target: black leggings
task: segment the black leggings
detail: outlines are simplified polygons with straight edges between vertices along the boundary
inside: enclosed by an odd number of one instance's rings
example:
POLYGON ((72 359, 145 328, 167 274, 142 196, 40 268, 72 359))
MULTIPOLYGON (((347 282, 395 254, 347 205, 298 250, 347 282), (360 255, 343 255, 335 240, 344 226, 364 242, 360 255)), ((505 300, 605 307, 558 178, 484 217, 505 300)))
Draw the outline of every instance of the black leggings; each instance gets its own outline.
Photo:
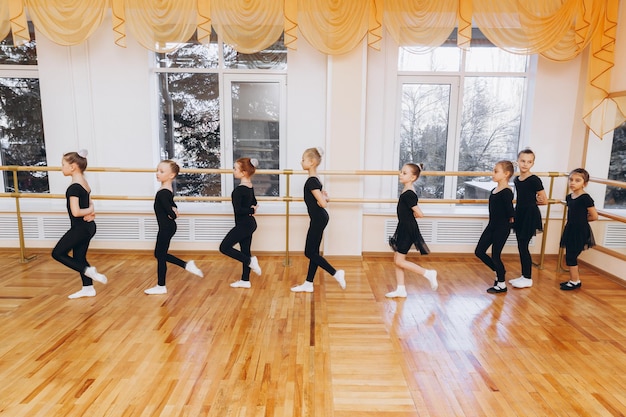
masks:
POLYGON ((60 239, 52 251, 52 257, 59 262, 71 269, 80 273, 83 286, 89 286, 93 285, 93 280, 84 274, 86 268, 90 266, 86 258, 87 253, 90 242, 96 232, 96 224, 93 222, 85 222, 79 226, 72 226, 60 239), (71 250, 73 256, 68 256, 71 250))
POLYGON ((154 252, 154 255, 157 260, 157 268, 158 286, 166 286, 166 280, 167 264, 168 262, 179 266, 182 268, 186 268, 186 262, 168 253, 171 240, 177 230, 177 226, 175 222, 160 225, 157 235, 157 239, 154 252))
POLYGON ((532 237, 524 238, 516 235, 521 267, 521 272, 524 277, 531 279, 532 271, 532 257, 529 248, 529 244, 532 237))
POLYGON ((337 270, 333 267, 320 255, 319 250, 321 243, 324 230, 328 222, 328 217, 324 218, 316 219, 311 219, 310 225, 307 233, 304 254, 309 259, 309 263, 306 281, 313 282, 318 267, 320 267, 333 276, 337 270))
POLYGON ((566 265, 570 267, 574 266, 578 266, 577 258, 582 252, 582 250, 577 248, 569 247, 568 248, 566 244, 566 250, 565 257, 566 265))
POLYGON ((249 281, 250 271, 251 247, 252 235, 257 227, 256 221, 250 216, 250 218, 235 224, 235 227, 228 232, 221 243, 219 249, 221 253, 234 259, 242 263, 243 267, 242 271, 241 280, 245 281, 249 281), (238 243, 241 251, 234 249, 234 245, 238 243))
POLYGON ((488 224, 481 236, 475 250, 475 255, 492 270, 496 272, 497 276, 497 281, 504 282, 506 271, 504 265, 501 260, 501 254, 507 239, 510 233, 510 228, 507 224, 506 226, 488 224), (485 253, 490 245, 492 248, 492 253, 491 257, 485 253))

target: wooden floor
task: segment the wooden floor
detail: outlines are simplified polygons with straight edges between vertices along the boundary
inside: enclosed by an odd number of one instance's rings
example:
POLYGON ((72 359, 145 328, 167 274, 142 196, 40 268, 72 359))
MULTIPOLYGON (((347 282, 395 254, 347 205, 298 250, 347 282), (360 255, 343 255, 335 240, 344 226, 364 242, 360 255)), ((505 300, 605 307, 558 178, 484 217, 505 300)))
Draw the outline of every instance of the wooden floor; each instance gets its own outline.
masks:
MULTIPOLYGON (((411 258, 439 271, 440 290, 432 293, 424 278, 408 275, 408 299, 389 300, 383 295, 395 287, 392 257, 333 262, 346 271, 347 289, 343 292, 329 275, 318 272, 314 294, 294 294, 288 288, 304 280, 307 259, 297 255, 286 268, 281 257, 259 256, 264 275, 252 278, 252 289, 233 289, 227 284, 239 278, 239 264, 218 254, 194 256, 206 275, 202 279, 172 265, 168 273, 168 295, 147 297, 142 290, 156 284, 156 262, 148 253, 92 253, 89 260, 110 278, 107 286, 96 283, 97 297, 69 301, 67 295, 81 288, 78 275, 52 260, 44 251, 29 263, 20 263, 17 251, 0 252, 0 416, 235 416, 402 417, 419 416, 626 416, 626 288, 582 266, 583 287, 577 291, 561 292, 557 284, 568 276, 556 273, 555 259, 548 259, 545 270, 535 272, 535 285, 529 289, 511 289, 506 294, 492 295, 485 293, 494 275, 472 256, 458 258, 434 255, 411 258)), ((516 258, 506 259, 511 278, 520 274, 516 258)))

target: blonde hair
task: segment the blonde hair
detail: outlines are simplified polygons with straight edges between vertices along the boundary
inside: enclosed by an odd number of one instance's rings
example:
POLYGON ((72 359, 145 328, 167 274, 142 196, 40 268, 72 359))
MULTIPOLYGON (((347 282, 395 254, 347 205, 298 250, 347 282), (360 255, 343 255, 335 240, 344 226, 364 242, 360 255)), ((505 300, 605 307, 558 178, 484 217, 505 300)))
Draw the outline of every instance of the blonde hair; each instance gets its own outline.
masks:
POLYGON ((321 163, 322 155, 323 155, 323 151, 321 148, 317 147, 315 148, 309 148, 304 151, 303 156, 311 159, 315 161, 317 166, 321 163))

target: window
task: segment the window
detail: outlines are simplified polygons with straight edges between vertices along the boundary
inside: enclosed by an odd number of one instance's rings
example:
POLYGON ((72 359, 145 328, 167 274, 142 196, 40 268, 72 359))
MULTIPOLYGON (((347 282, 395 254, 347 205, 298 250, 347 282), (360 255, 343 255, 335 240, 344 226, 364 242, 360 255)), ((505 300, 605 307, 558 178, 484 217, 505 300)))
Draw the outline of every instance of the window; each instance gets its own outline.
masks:
MULTIPOLYGON (((622 181, 626 181, 626 122, 614 130, 613 140, 609 168, 608 179, 613 180, 622 181)), ((604 207, 608 209, 626 209, 626 189, 618 187, 608 186, 606 191, 604 207)))
MULTIPOLYGON (((235 160, 241 156, 259 159, 259 169, 279 169, 281 158, 279 151, 281 142, 284 138, 286 104, 286 81, 287 53, 282 38, 266 50, 253 54, 241 54, 229 45, 221 43, 213 31, 208 45, 200 44, 195 38, 184 44, 171 53, 155 55, 160 107, 160 146, 162 158, 175 158, 182 161, 182 167, 199 168, 231 168, 235 160)), ((176 182, 177 194, 191 196, 227 196, 235 185, 231 176, 193 174, 179 176, 176 182)), ((255 175, 255 190, 258 195, 279 195, 280 187, 278 175, 255 175)))
MULTIPOLYGON (((37 58, 34 28, 29 23, 31 41, 20 47, 12 46, 12 39, 10 35, 0 43, 0 155, 2 165, 37 166, 46 166, 46 152, 45 147, 39 83, 37 68, 37 58)), ((17 178, 19 191, 40 193, 49 191, 48 177, 47 172, 36 172, 20 171, 17 178)), ((15 191, 13 172, 3 171, 3 180, 4 190, 8 192, 15 191)))
MULTIPOLYGON (((501 50, 489 42, 478 30, 474 28, 472 44, 469 51, 464 51, 456 47, 455 32, 446 44, 425 53, 417 53, 409 47, 401 47, 399 51, 398 67, 400 112, 398 129, 399 167, 408 162, 424 163, 425 170, 440 171, 491 171, 497 161, 502 159, 515 160, 519 148, 523 112, 529 75, 529 60, 527 56, 514 55, 501 50)), ((491 187, 490 178, 464 177, 439 177, 423 177, 417 184, 420 196, 427 198, 469 199, 486 198, 491 187)))

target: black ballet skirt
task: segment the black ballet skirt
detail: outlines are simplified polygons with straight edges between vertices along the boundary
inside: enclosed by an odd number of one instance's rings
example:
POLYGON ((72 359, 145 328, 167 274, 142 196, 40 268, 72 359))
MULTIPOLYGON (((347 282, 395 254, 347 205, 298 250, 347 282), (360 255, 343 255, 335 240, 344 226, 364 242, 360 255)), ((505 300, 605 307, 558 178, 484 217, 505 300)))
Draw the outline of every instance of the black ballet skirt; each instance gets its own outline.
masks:
MULTIPOLYGON (((404 229, 399 229, 400 223, 394 233, 389 239, 389 246, 396 252, 406 254, 410 249, 414 244, 416 248, 422 255, 428 255, 430 251, 420 232, 418 227, 416 227, 417 233, 412 233, 404 229)), ((417 222, 414 223, 417 226, 417 222)))
POLYGON ((580 251, 591 248, 596 245, 593 233, 589 224, 584 225, 580 224, 566 224, 560 242, 560 247, 576 251, 580 251))
POLYGON ((513 225, 513 228, 516 234, 519 238, 528 240, 538 233, 543 231, 542 217, 539 208, 535 205, 530 206, 517 206, 515 209, 515 221, 513 225))
POLYGON ((515 220, 513 228, 519 240, 529 240, 539 232, 543 232, 543 225, 540 211, 537 205, 536 198, 537 193, 544 189, 541 179, 534 174, 522 181, 516 176, 514 182, 517 194, 517 201, 515 209, 515 220))
POLYGON ((593 199, 587 194, 583 194, 576 198, 572 198, 571 194, 566 197, 567 207, 568 207, 567 220, 560 242, 560 246, 571 251, 581 251, 595 246, 595 239, 591 228, 587 219, 587 208, 594 205, 593 199))
POLYGON ((414 244, 416 248, 422 255, 430 254, 430 251, 420 232, 418 224, 413 215, 412 207, 416 206, 418 201, 417 195, 414 192, 409 190, 402 193, 399 199, 397 208, 398 224, 394 233, 389 239, 389 245, 395 251, 406 255, 414 244))

